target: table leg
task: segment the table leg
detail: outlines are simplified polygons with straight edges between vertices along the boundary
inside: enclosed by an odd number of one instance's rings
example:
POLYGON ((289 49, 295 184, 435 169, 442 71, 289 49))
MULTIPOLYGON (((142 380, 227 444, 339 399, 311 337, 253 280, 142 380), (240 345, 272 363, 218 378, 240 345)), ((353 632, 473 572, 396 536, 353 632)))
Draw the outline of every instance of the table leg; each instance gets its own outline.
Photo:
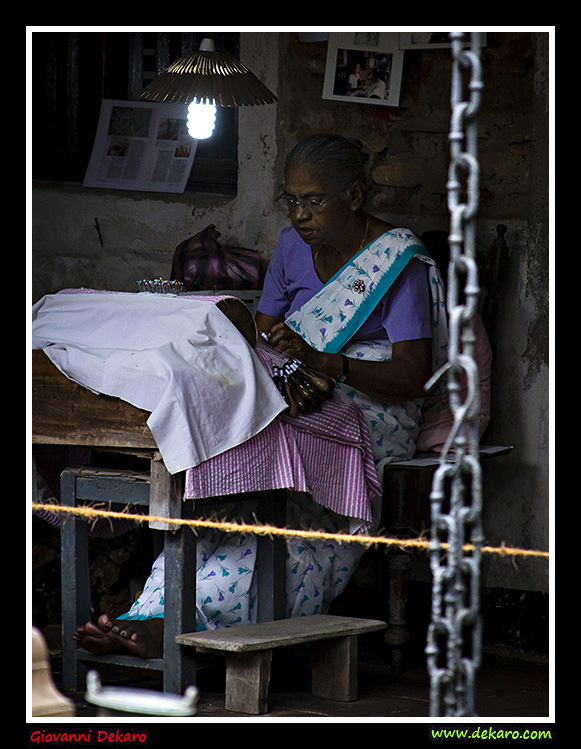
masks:
MULTIPOLYGON (((257 581, 257 621, 262 622, 286 618, 286 544, 283 536, 257 536, 257 565, 256 569, 257 581)), ((270 524, 277 527, 286 527, 286 503, 287 491, 283 491, 269 492, 266 497, 262 498, 258 506, 257 515, 260 522, 270 524)))
POLYGON ((188 685, 196 683, 196 656, 188 652, 175 642, 176 635, 186 632, 193 632, 196 628, 196 537, 190 528, 181 527, 177 532, 166 531, 164 547, 165 563, 164 616, 164 691, 182 695, 188 685))
MULTIPOLYGON (((63 684, 66 689, 76 690, 85 686, 79 683, 76 653, 77 647, 72 638, 76 627, 90 620, 91 616, 89 562, 88 545, 89 532, 88 523, 83 519, 76 519, 74 515, 63 514, 61 528, 62 648, 63 684)), ((76 503, 76 476, 64 470, 61 476, 61 501, 63 505, 74 507, 76 503)))

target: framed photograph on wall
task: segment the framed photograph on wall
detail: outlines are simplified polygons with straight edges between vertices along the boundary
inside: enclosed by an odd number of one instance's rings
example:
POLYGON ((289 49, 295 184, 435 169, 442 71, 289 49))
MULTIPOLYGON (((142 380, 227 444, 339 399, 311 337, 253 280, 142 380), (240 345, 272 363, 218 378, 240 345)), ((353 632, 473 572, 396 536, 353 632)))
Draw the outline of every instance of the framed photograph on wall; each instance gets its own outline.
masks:
POLYGON ((364 34, 353 32, 349 33, 330 33, 329 39, 323 93, 323 99, 397 107, 399 103, 404 52, 399 49, 398 33, 382 33, 364 34))
MULTIPOLYGON (((421 32, 413 32, 399 33, 399 46, 400 50, 446 48, 450 48, 449 32, 435 32, 423 31, 421 32)), ((486 34, 484 31, 481 35, 481 46, 486 46, 486 34)), ((469 46, 470 43, 468 35, 463 42, 463 46, 469 46)))

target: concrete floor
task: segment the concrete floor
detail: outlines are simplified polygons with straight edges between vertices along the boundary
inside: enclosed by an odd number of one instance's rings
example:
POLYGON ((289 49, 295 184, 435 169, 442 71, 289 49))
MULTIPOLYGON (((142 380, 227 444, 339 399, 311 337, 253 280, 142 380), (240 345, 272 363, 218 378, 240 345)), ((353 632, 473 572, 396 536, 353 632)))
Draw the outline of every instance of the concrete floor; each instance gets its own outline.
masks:
MULTIPOLYGON (((402 674, 395 676, 391 673, 389 653, 382 642, 382 632, 360 637, 358 680, 359 697, 355 702, 343 703, 313 698, 310 694, 310 672, 308 666, 308 653, 290 663, 293 653, 277 652, 283 654, 273 660, 269 697, 269 712, 262 716, 247 716, 224 710, 224 670, 220 667, 199 673, 200 695, 196 717, 221 722, 225 720, 239 721, 274 718, 294 722, 303 720, 339 718, 348 722, 376 718, 385 718, 404 723, 429 717, 429 680, 422 652, 418 647, 408 655, 402 674)), ((526 656, 497 650, 486 650, 477 676, 476 709, 478 717, 532 721, 546 719, 550 714, 549 663, 545 656, 526 656)), ((110 671, 99 669, 103 685, 137 687, 161 691, 162 685, 158 675, 132 669, 121 670, 116 668, 110 671)), ((96 709, 84 701, 82 693, 66 695, 74 698, 78 718, 90 718, 96 716, 96 709)), ((67 694, 60 684, 58 656, 52 663, 55 682, 61 691, 67 694)))

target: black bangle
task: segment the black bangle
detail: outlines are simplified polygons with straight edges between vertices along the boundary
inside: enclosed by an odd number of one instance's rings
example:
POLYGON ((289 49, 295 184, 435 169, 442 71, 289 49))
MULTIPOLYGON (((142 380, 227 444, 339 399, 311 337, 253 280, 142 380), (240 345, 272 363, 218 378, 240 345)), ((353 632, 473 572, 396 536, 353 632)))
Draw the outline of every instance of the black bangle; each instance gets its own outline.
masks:
POLYGON ((346 356, 341 354, 343 364, 343 368, 342 372, 336 379, 337 382, 345 382, 349 375, 349 363, 350 365, 349 358, 346 356))

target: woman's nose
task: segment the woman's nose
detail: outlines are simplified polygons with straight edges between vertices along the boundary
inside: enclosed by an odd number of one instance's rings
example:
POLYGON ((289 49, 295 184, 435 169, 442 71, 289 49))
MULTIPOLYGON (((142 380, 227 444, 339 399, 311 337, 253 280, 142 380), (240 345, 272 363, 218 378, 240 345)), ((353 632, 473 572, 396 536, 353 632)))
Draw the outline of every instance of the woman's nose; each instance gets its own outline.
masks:
POLYGON ((295 208, 295 219, 300 220, 305 217, 310 218, 311 213, 307 206, 300 203, 298 203, 295 208))

